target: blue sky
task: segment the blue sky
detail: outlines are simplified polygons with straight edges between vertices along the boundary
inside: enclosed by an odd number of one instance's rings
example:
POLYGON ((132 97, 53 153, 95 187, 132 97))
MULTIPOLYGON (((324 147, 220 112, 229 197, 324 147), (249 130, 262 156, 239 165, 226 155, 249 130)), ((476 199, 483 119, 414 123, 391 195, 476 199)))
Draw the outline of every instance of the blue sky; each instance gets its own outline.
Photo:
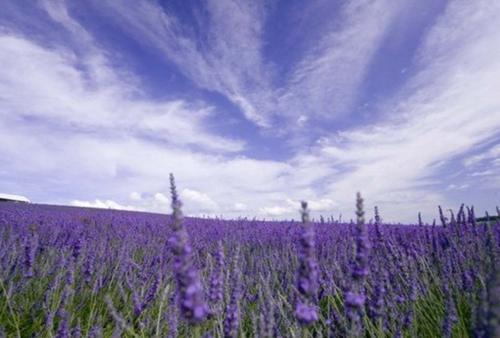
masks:
POLYGON ((37 202, 123 208, 168 212, 168 172, 175 172, 187 214, 286 218, 297 217, 298 201, 308 200, 314 215, 343 215, 344 220, 353 217, 355 191, 363 192, 368 210, 377 204, 387 221, 412 221, 420 210, 427 222, 433 220, 438 204, 454 209, 462 202, 475 205, 481 213, 500 204, 500 39, 497 19, 500 15, 500 3, 494 0, 404 1, 364 0, 342 1, 235 1, 225 0, 185 1, 3 1, 0 17, 0 192, 25 195, 37 202))

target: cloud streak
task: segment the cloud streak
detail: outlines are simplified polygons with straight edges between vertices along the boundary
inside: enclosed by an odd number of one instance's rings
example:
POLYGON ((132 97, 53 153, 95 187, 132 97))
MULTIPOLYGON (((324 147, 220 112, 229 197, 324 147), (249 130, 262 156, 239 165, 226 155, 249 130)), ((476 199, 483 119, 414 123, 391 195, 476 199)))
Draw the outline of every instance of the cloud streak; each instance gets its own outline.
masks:
POLYGON ((500 87, 500 63, 498 58, 491 58, 490 55, 500 55, 500 38, 494 32, 496 26, 493 13, 499 13, 500 9, 487 0, 473 4, 463 1, 450 2, 444 14, 429 32, 418 52, 417 62, 419 70, 398 95, 387 102, 385 108, 390 109, 384 122, 343 132, 336 139, 324 140, 316 149, 316 156, 329 159, 332 166, 347 168, 343 173, 330 179, 329 189, 337 196, 348 197, 342 204, 350 200, 350 194, 354 189, 363 191, 369 200, 383 205, 384 209, 393 209, 388 213, 393 219, 397 211, 401 216, 405 211, 397 205, 398 201, 409 206, 405 213, 416 212, 415 207, 428 210, 447 199, 436 187, 436 176, 444 163, 483 144, 497 135, 500 125, 500 100, 495 90, 500 87))
POLYGON ((335 120, 338 116, 347 114, 356 102, 359 90, 373 56, 379 47, 388 30, 395 16, 399 13, 401 5, 388 1, 361 1, 346 2, 341 10, 341 22, 324 35, 318 43, 306 53, 304 57, 295 67, 286 86, 278 90, 280 110, 291 115, 295 119, 303 113, 324 120, 335 120))
POLYGON ((500 185, 496 172, 500 121, 500 100, 496 91, 500 83, 500 51, 500 39, 496 31, 496 16, 500 14, 499 5, 491 1, 450 1, 442 14, 425 31, 400 89, 372 105, 373 122, 367 125, 354 110, 377 51, 391 32, 392 22, 402 9, 386 1, 357 1, 342 6, 334 25, 321 24, 322 39, 309 42, 282 76, 275 66, 280 60, 266 58, 265 46, 273 8, 258 2, 207 1, 203 10, 190 8, 191 22, 180 16, 171 8, 150 0, 135 4, 125 1, 85 4, 81 9, 93 14, 92 7, 128 37, 161 54, 166 66, 177 69, 196 87, 222 95, 237 107, 230 114, 241 114, 256 126, 256 130, 236 123, 232 135, 219 129, 221 102, 194 94, 162 100, 152 98, 141 83, 142 77, 113 57, 99 36, 80 21, 65 2, 42 2, 43 18, 33 17, 33 26, 42 27, 48 20, 69 39, 36 39, 14 24, 0 29, 0 153, 5 164, 0 169, 0 189, 29 196, 35 201, 160 211, 168 212, 168 172, 175 172, 188 215, 222 214, 228 217, 245 216, 296 218, 299 200, 308 200, 315 214, 352 216, 355 190, 361 190, 369 208, 378 203, 386 220, 412 221, 419 210, 430 216, 438 203, 452 207, 461 197, 489 206, 485 193, 500 185), (281 150, 273 143, 295 143, 291 155, 265 159, 258 151, 269 146, 273 155, 281 150), (329 130, 327 122, 338 121, 351 118, 354 127, 329 130), (314 142, 297 142, 306 133, 314 142))
MULTIPOLYGON (((268 118, 261 111, 264 104, 272 98, 269 94, 265 94, 270 80, 266 74, 268 70, 261 57, 262 40, 260 39, 265 12, 260 2, 232 1, 223 0, 221 1, 208 1, 206 9, 208 18, 200 18, 197 24, 203 28, 198 34, 164 8, 155 2, 141 2, 132 6, 126 1, 110 1, 106 3, 109 19, 114 21, 139 41, 160 50, 169 61, 173 62, 184 75, 200 87, 212 91, 219 92, 241 109, 247 118, 260 126, 269 126, 268 118)), ((99 8, 103 5, 99 1, 99 8)))
POLYGON ((85 72, 79 69, 76 59, 76 55, 68 51, 49 50, 23 38, 11 35, 0 35, 0 60, 4 66, 0 72, 0 98, 3 110, 0 114, 4 119, 4 123, 21 123, 25 120, 39 119, 57 126, 80 131, 102 130, 104 132, 118 134, 146 134, 161 141, 172 143, 179 146, 195 145, 210 150, 236 152, 242 150, 245 144, 241 141, 224 138, 204 131, 203 120, 215 112, 210 106, 188 103, 182 100, 158 102, 141 99, 140 90, 123 84, 128 82, 130 76, 120 77, 111 66, 100 62, 92 65, 91 71, 85 72), (95 85, 93 74, 108 74, 107 78, 109 82, 103 84, 98 78, 95 85), (21 77, 17 74, 27 70, 31 73, 28 77, 21 77))
POLYGON ((344 5, 339 15, 341 23, 336 25, 321 24, 327 33, 320 40, 311 44, 298 63, 294 64, 285 79, 278 81, 275 62, 266 62, 263 47, 265 42, 263 30, 273 9, 265 6, 262 1, 207 1, 205 10, 206 16, 198 15, 197 25, 201 30, 190 29, 170 11, 155 2, 144 2, 134 7, 125 1, 107 2, 109 18, 144 44, 155 47, 163 53, 164 57, 174 63, 183 74, 201 88, 218 92, 239 107, 246 118, 261 127, 277 127, 276 123, 285 123, 285 129, 302 127, 306 115, 321 120, 333 121, 346 114, 356 101, 358 92, 372 58, 401 6, 383 0, 375 1, 358 0, 344 5))

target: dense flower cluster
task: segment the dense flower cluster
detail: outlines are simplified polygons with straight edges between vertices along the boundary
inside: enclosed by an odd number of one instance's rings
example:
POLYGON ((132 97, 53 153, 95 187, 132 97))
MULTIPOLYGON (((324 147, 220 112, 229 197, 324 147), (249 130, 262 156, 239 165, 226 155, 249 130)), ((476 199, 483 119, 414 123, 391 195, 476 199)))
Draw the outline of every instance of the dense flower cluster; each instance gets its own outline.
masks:
POLYGON ((178 196, 173 175, 170 173, 170 180, 173 212, 172 221, 172 227, 173 231, 169 241, 173 253, 174 259, 173 268, 180 296, 180 303, 181 311, 184 317, 193 323, 199 323, 205 320, 209 312, 208 306, 204 300, 204 295, 202 285, 198 277, 198 272, 192 261, 192 249, 190 245, 187 232, 182 222, 182 218, 181 203, 178 196))
POLYGON ((318 283, 318 268, 315 253, 314 229, 309 221, 309 211, 307 208, 307 203, 303 201, 301 204, 301 212, 303 228, 300 243, 299 263, 297 288, 299 292, 299 298, 297 302, 295 313, 298 320, 301 324, 309 325, 318 320, 318 315, 316 302, 318 283))
MULTIPOLYGON (((370 246, 364 218, 363 199, 358 191, 356 198, 356 213, 357 219, 355 231, 355 260, 351 267, 352 283, 349 284, 345 296, 345 303, 348 317, 350 321, 351 329, 355 334, 358 334, 361 318, 363 314, 366 298, 364 281, 368 273, 368 258, 370 246)), ((378 209, 376 215, 378 218, 378 209)))
POLYGON ((172 178, 172 215, 8 203, 0 203, 0 336, 39 337, 153 337, 234 337, 238 336, 287 337, 311 336, 430 337, 498 337, 500 328, 499 297, 500 224, 492 218, 477 219, 472 207, 461 206, 457 212, 442 211, 437 224, 427 225, 416 215, 415 224, 386 224, 377 208, 372 221, 366 222, 361 196, 357 197, 356 222, 343 223, 330 216, 316 221, 310 218, 306 203, 302 204, 302 221, 264 221, 243 219, 231 220, 183 217, 179 198, 172 178))
POLYGON ((214 264, 211 276, 210 287, 209 302, 210 300, 211 310, 212 314, 219 312, 221 307, 221 303, 223 300, 223 291, 224 282, 223 278, 224 258, 224 248, 222 242, 218 242, 218 247, 216 252, 213 256, 214 259, 213 264, 214 264))
POLYGON ((226 308, 224 324, 224 336, 227 338, 237 338, 240 324, 240 319, 241 315, 240 312, 241 290, 241 277, 239 269, 239 247, 236 247, 235 253, 233 257, 232 271, 231 278, 231 283, 232 288, 231 295, 230 299, 226 308))

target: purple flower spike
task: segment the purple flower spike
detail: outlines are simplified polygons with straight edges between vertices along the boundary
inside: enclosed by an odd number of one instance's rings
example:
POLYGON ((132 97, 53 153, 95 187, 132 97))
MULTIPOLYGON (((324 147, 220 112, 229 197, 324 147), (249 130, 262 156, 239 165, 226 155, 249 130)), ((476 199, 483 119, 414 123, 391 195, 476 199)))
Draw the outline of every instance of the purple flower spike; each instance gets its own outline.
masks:
POLYGON ((227 338, 238 338, 238 333, 240 321, 240 311, 241 287, 241 275, 239 269, 239 248, 237 248, 233 258, 233 265, 232 270, 233 270, 231 283, 233 287, 231 294, 231 298, 229 303, 226 309, 226 316, 224 322, 224 336, 227 338))
POLYGON ((72 249, 72 256, 76 262, 76 260, 78 260, 79 255, 80 257, 82 246, 82 242, 80 238, 79 238, 74 241, 72 249))
POLYGON ((458 319, 454 300, 448 285, 444 284, 445 307, 445 317, 443 323, 442 332, 442 336, 447 338, 452 336, 452 332, 454 324, 456 323, 458 319))
POLYGON ((224 257, 224 248, 221 241, 218 244, 218 248, 214 256, 214 267, 211 278, 210 285, 210 294, 209 296, 212 314, 216 314, 220 309, 220 305, 223 299, 223 279, 224 257))
POLYGON ((352 332, 358 335, 360 334, 361 324, 361 319, 366 299, 364 287, 364 282, 365 278, 368 274, 368 258, 370 246, 364 220, 363 200, 360 193, 358 191, 356 198, 356 213, 357 219, 355 237, 356 250, 355 257, 355 261, 352 267, 352 283, 347 291, 345 295, 345 305, 350 323, 352 332))
POLYGON ((301 302, 299 302, 296 307, 295 313, 300 323, 304 325, 308 325, 313 323, 317 321, 318 319, 317 307, 314 305, 305 304, 301 302))
POLYGON ((441 223, 443 227, 446 227, 446 217, 445 217, 441 206, 440 205, 438 206, 440 221, 441 219, 441 223))
POLYGON ((170 296, 169 305, 171 305, 166 313, 166 319, 168 327, 168 331, 167 338, 174 338, 178 336, 177 323, 178 325, 178 311, 178 307, 176 306, 178 302, 178 293, 174 293, 170 296))
POLYGON ((203 289, 198 277, 198 273, 192 261, 192 250, 189 241, 187 232, 183 225, 182 218, 181 204, 177 193, 173 174, 170 174, 171 196, 172 196, 173 222, 172 227, 174 232, 169 240, 170 246, 174 255, 174 264, 173 262, 174 273, 180 297, 180 306, 181 312, 185 319, 194 324, 198 324, 204 321, 209 313, 209 309, 204 300, 203 289))
POLYGON ((303 201, 301 204, 302 226, 303 224, 302 235, 300 241, 299 264, 297 283, 297 287, 299 292, 299 299, 296 306, 295 314, 298 320, 301 325, 309 325, 318 320, 317 308, 316 303, 318 284, 318 267, 315 254, 315 233, 309 221, 309 211, 307 207, 307 202, 303 201))
POLYGON ((61 322, 60 322, 58 330, 56 334, 56 338, 69 338, 70 336, 69 330, 67 322, 67 318, 62 318, 61 322))
POLYGON ((34 274, 33 267, 35 259, 36 252, 37 246, 36 239, 35 235, 30 235, 25 238, 24 251, 24 266, 25 270, 24 275, 25 277, 29 278, 33 277, 34 274))
POLYGON ((82 336, 82 332, 80 323, 79 320, 76 326, 75 326, 71 332, 71 337, 76 338, 81 338, 82 336))
POLYGON ((347 292, 345 298, 345 302, 348 307, 353 308, 360 308, 364 306, 365 302, 365 296, 361 294, 359 294, 352 292, 347 292))
POLYGON ((488 289, 488 326, 487 331, 489 337, 499 337, 500 333, 500 261, 496 260, 494 268, 489 279, 487 287, 488 289))

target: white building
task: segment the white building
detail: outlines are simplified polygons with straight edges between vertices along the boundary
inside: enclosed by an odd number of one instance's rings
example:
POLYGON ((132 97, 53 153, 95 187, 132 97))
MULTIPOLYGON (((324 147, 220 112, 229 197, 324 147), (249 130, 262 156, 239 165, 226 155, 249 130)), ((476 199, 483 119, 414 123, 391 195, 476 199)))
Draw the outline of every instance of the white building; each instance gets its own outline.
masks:
POLYGON ((18 195, 6 194, 0 193, 0 202, 4 202, 8 201, 15 202, 30 203, 30 200, 27 198, 23 196, 18 195))

